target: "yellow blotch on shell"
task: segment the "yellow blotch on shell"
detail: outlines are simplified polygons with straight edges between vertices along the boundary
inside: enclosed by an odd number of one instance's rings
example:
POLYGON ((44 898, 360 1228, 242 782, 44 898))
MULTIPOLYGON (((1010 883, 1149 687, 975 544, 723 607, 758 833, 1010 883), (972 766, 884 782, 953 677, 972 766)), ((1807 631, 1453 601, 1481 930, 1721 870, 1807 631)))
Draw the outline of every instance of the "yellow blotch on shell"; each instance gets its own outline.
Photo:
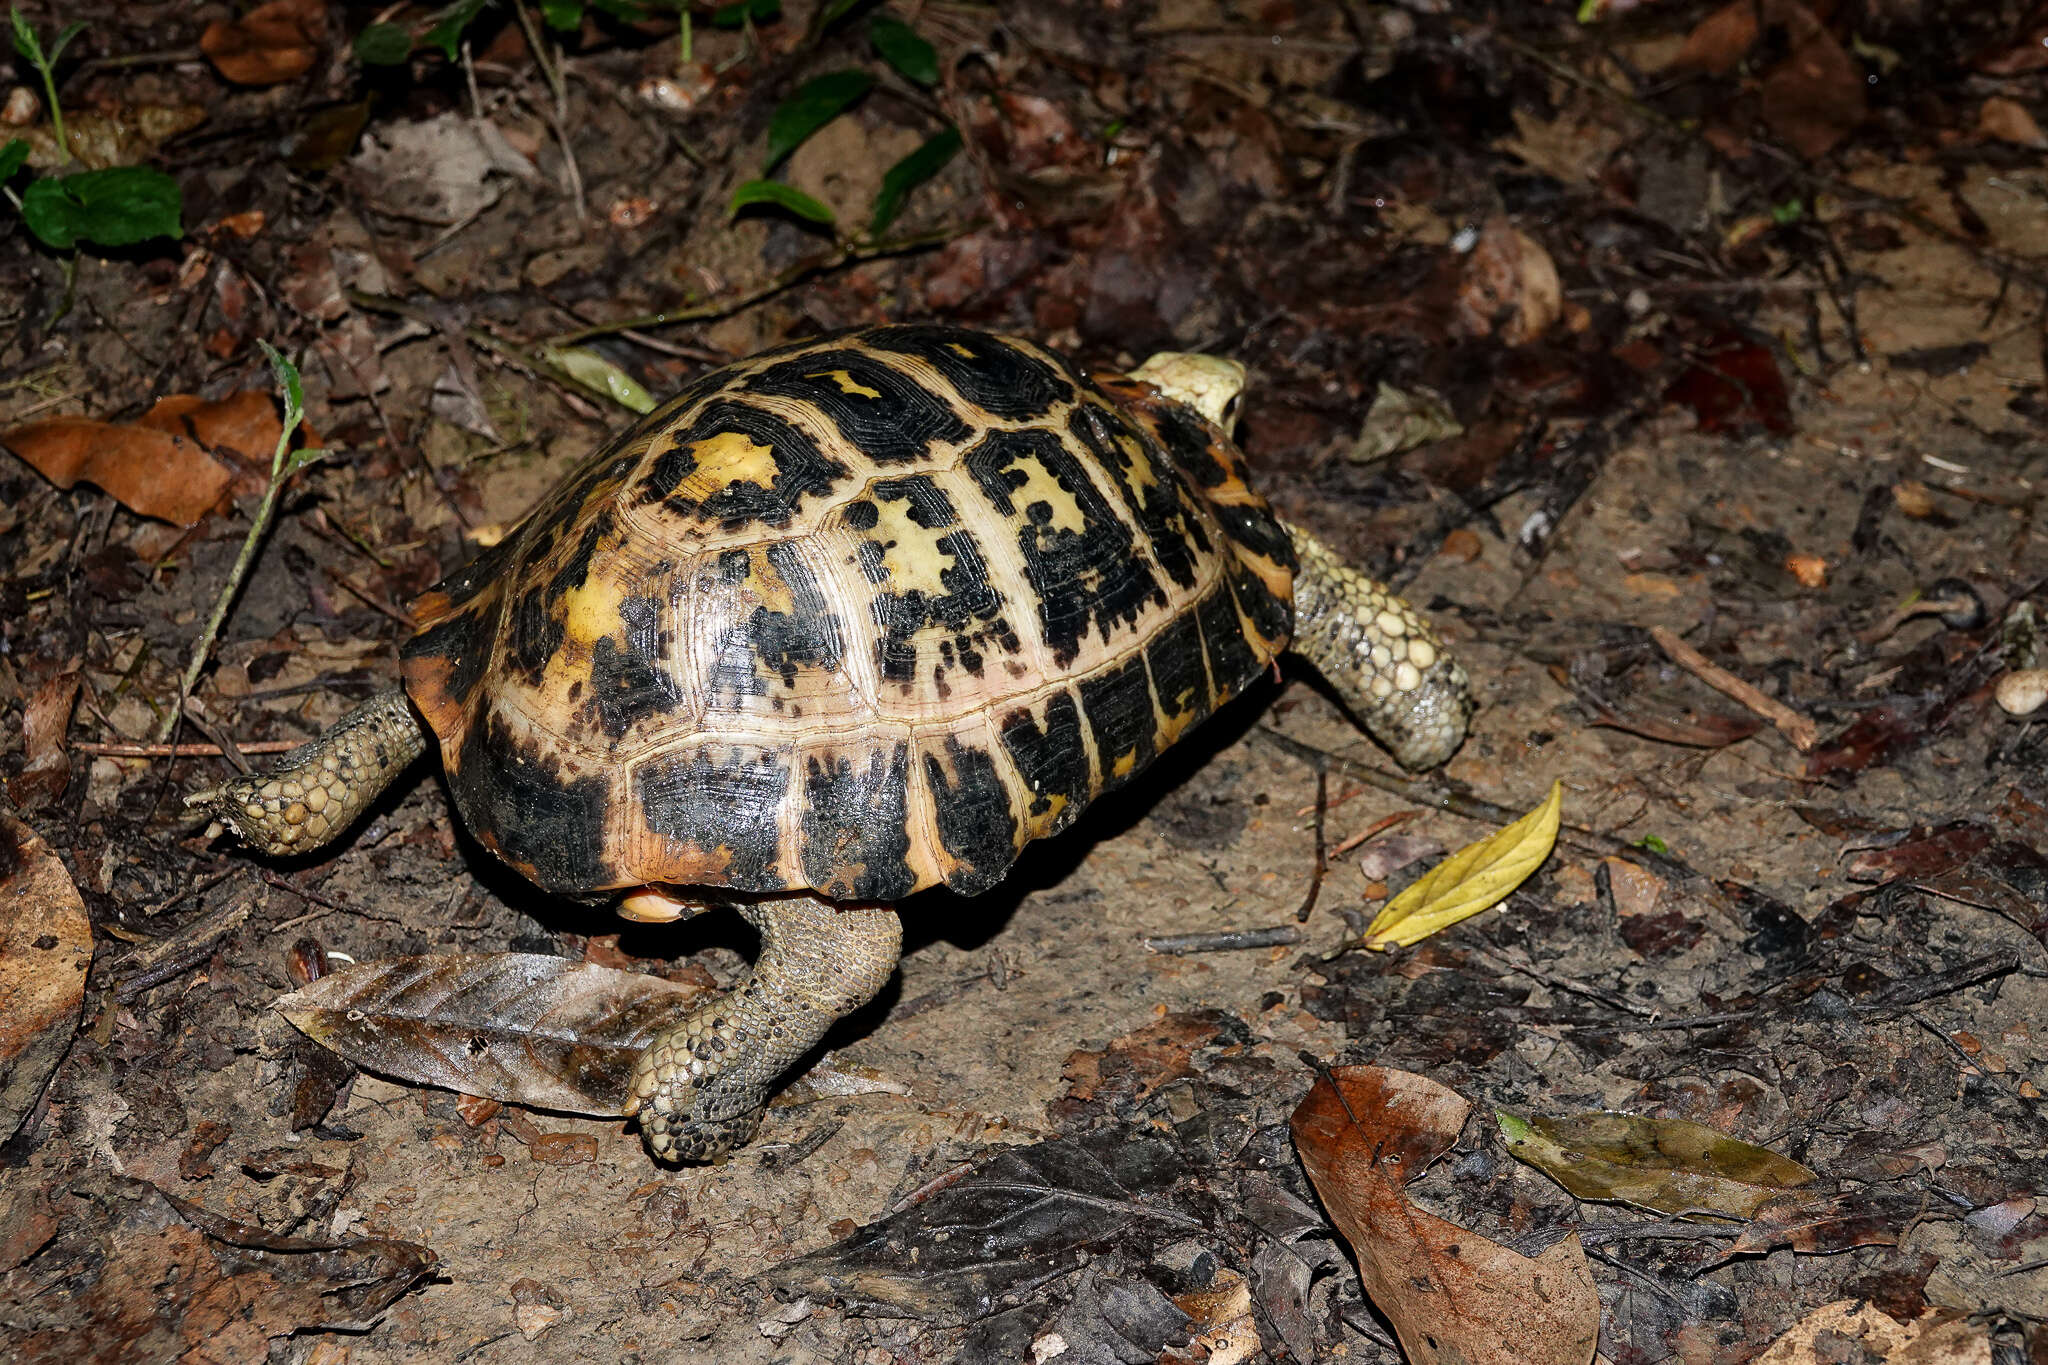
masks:
POLYGON ((565 609, 564 628, 567 640, 587 648, 596 641, 621 629, 619 607, 625 595, 623 586, 614 578, 604 575, 587 577, 584 584, 565 593, 563 599, 565 609))
POLYGON ((676 486, 675 495, 699 501, 734 483, 751 483, 767 489, 772 486, 778 471, 772 448, 757 442, 741 432, 727 430, 689 445, 696 468, 676 486))
POLYGON ((948 532, 920 526, 912 517, 909 499, 875 499, 878 521, 868 537, 884 547, 882 563, 889 576, 888 590, 899 595, 921 590, 929 597, 942 597, 949 591, 942 576, 957 563, 957 557, 939 550, 937 541, 948 532))
POLYGON ((1177 742, 1180 737, 1194 722, 1199 713, 1194 708, 1195 688, 1186 688, 1174 699, 1175 711, 1171 713, 1155 713, 1157 741, 1157 747, 1163 749, 1177 742))
POLYGON ((1058 793, 1046 794, 1047 808, 1043 813, 1029 816, 1026 823, 1028 837, 1034 838, 1044 836, 1052 829, 1068 803, 1067 795, 1058 793))
POLYGON ((1135 746, 1116 758, 1112 766, 1112 774, 1116 777, 1123 777, 1128 775, 1136 768, 1137 750, 1135 746))
POLYGON ((842 369, 807 374, 806 378, 829 379, 837 385, 842 394, 866 398, 879 398, 883 396, 881 392, 854 379, 850 373, 842 369))
POLYGON ((1064 488, 1040 460, 1026 457, 1011 464, 1010 472, 1022 476, 1023 482, 1012 489, 1010 494, 1013 505, 1021 516, 1035 503, 1046 503, 1050 513, 1046 529, 1052 531, 1064 530, 1079 534, 1087 529, 1086 518, 1072 493, 1064 488))
POLYGON ((758 605, 775 614, 786 614, 794 608, 794 597, 786 581, 768 561, 764 551, 757 549, 750 552, 748 573, 743 586, 758 605))

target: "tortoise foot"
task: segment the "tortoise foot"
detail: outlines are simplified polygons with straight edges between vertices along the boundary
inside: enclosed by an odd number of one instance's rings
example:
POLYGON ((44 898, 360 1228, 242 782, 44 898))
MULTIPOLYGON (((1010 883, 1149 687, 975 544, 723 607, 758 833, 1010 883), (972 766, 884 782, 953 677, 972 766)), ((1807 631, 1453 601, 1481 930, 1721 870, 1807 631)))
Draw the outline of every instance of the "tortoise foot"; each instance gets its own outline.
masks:
POLYGON ((624 1113, 639 1118, 645 1143, 656 1158, 674 1161, 715 1161, 754 1136, 768 1101, 786 1071, 818 1043, 837 1020, 874 997, 893 972, 900 949, 901 926, 894 911, 877 907, 845 906, 806 896, 749 902, 737 908, 762 934, 762 948, 753 972, 734 990, 700 1005, 651 1040, 639 1058, 624 1113))

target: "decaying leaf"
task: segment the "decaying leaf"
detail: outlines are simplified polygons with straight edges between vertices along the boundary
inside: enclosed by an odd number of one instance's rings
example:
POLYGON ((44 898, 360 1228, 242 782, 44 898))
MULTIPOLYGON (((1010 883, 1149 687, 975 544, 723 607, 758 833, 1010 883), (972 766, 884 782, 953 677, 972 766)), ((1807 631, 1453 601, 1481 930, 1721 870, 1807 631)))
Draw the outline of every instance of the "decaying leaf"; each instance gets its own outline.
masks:
POLYGON ((609 399, 637 414, 650 413, 656 404, 652 395, 616 363, 587 347, 550 347, 541 348, 540 358, 568 380, 609 399))
POLYGON ((1501 902, 1545 861, 1555 844, 1561 818, 1562 782, 1555 782, 1544 802, 1525 816, 1491 836, 1457 851, 1390 901, 1366 931, 1364 946, 1376 949, 1410 945, 1501 902))
POLYGON ((53 129, 47 122, 8 133, 8 137, 18 136, 28 144, 27 166, 39 170, 97 170, 141 164, 155 154, 161 144, 202 124, 207 117, 205 106, 196 103, 177 105, 113 103, 102 107, 65 112, 65 146, 60 152, 53 129))
POLYGON ((1373 1067, 1346 1067, 1319 1081, 1292 1116, 1291 1125, 1300 1158, 1331 1216, 1353 1248, 1367 1294, 1393 1325, 1410 1362, 1460 1362, 1464 1365, 1584 1365, 1592 1359, 1599 1333, 1600 1301, 1576 1233, 1530 1259, 1416 1208, 1401 1188, 1454 1143, 1471 1105, 1450 1090, 1415 1074, 1373 1067))
POLYGON ((1005 1295, 1018 1295, 1087 1261, 1090 1247, 1101 1247, 1138 1228, 1183 1235, 1199 1225, 1173 1210, 1161 1197, 1186 1170, 1185 1155, 1173 1141, 1116 1128, 999 1151, 954 1180, 832 1245, 774 1267, 760 1278, 776 1291, 839 1301, 852 1309, 955 1326, 988 1317, 1005 1295))
POLYGON ((1359 436, 1347 454, 1352 461, 1369 463, 1431 442, 1461 435, 1465 430, 1441 395, 1419 385, 1411 390, 1400 390, 1382 380, 1359 436))
POLYGON ((513 1103, 596 1116, 620 1114, 635 1060, 657 1030, 674 1021, 700 994, 695 988, 656 978, 537 953, 425 955, 364 964, 319 979, 278 1001, 275 1006, 294 1026, 359 1067, 410 1083, 436 1086, 513 1103))
POLYGON ((22 771, 6 783, 6 792, 19 812, 30 813, 62 795, 70 778, 70 755, 64 742, 82 679, 76 655, 54 675, 40 685, 22 709, 23 746, 26 758, 22 771))
POLYGON ((235 20, 215 20, 202 34, 200 48, 225 78, 241 85, 268 86, 294 80, 310 71, 317 59, 326 28, 326 8, 322 0, 271 0, 235 20))
POLYGON ((1924 1191, 1865 1188, 1827 1198, 1804 1192, 1789 1193, 1766 1201, 1756 1209, 1750 1224, 1724 1251, 1724 1258, 1764 1253, 1782 1246, 1807 1254, 1828 1254, 1866 1245, 1895 1245, 1913 1221, 1931 1211, 1931 1199, 1924 1191))
POLYGON ((1768 1200, 1813 1182, 1815 1173, 1797 1162, 1690 1121, 1598 1112, 1560 1118, 1522 1117, 1498 1110, 1496 1116, 1511 1154, 1551 1176, 1580 1199, 1613 1200, 1672 1215, 1712 1215, 1745 1220, 1768 1200))
POLYGON ((27 1195, 47 1203, 47 1236, 34 1246, 9 1248, 35 1259, 23 1268, 1 1263, 0 1298, 0 1356, 18 1362, 263 1360, 295 1334, 310 1331, 366 1332, 400 1296, 435 1273, 439 1258, 425 1246, 389 1239, 328 1240, 286 1236, 217 1215, 142 1181, 94 1170, 64 1181, 63 1196, 27 1195))
POLYGON ((1846 1299, 1822 1306, 1804 1317, 1755 1358, 1754 1365, 1828 1365, 1845 1360, 1885 1361, 1890 1365, 1991 1365, 1993 1355, 1988 1334, 1954 1309, 1932 1309, 1909 1323, 1899 1323, 1876 1305, 1861 1299, 1846 1299))
POLYGON ((61 860, 27 825, 0 812, 0 1140, 13 1135, 34 1108, 71 1041, 79 1016, 93 948, 87 912, 61 860))

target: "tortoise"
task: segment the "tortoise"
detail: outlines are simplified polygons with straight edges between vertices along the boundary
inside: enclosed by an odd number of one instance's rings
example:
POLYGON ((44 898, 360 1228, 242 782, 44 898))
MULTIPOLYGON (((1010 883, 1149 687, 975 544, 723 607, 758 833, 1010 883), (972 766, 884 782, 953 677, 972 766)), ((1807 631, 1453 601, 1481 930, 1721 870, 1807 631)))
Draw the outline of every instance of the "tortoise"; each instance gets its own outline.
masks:
POLYGON ((968 896, 994 886, 1029 842, 1054 835, 1254 680, 1285 648, 1308 660, 1395 759, 1414 769, 1441 764, 1461 743, 1474 705, 1465 672, 1411 607, 1274 512, 1250 484, 1230 432, 1245 370, 1216 356, 1161 353, 1130 373, 1089 375, 1028 340, 939 325, 886 325, 805 339, 708 373, 588 457, 506 537, 422 596, 402 659, 403 687, 372 698, 271 768, 190 798, 259 852, 303 854, 336 838, 431 745, 437 746, 460 818, 495 855, 546 891, 587 898, 615 891, 628 918, 667 919, 727 905, 758 928, 762 947, 744 980, 654 1037, 638 1061, 627 1106, 657 1159, 714 1161, 753 1135, 780 1075, 887 982, 900 954, 896 901, 940 883, 968 896))

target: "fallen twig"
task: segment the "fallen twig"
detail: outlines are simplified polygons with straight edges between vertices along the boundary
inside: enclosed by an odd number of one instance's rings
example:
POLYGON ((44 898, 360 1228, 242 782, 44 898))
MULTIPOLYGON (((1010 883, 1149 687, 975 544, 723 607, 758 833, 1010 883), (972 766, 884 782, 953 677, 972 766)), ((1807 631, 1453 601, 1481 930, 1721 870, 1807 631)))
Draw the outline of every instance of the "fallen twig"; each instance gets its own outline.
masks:
POLYGON ((1177 955, 1205 952, 1248 950, 1300 944, 1304 932, 1296 925, 1282 925, 1259 929, 1216 931, 1146 938, 1141 941, 1147 950, 1155 953, 1177 955))
POLYGON ((1801 752, 1809 752, 1818 743, 1818 731, 1814 722, 1729 672, 1708 661, 1706 657, 1666 627, 1650 627, 1650 636, 1669 658, 1716 690, 1728 696, 1769 721, 1801 752))
MULTIPOLYGON (((146 759, 163 758, 208 758, 225 756, 224 747, 213 743, 142 743, 81 741, 72 746, 78 752, 97 757, 146 759)), ((283 753, 298 747, 304 741, 261 741, 237 745, 241 753, 262 755, 283 753)))

